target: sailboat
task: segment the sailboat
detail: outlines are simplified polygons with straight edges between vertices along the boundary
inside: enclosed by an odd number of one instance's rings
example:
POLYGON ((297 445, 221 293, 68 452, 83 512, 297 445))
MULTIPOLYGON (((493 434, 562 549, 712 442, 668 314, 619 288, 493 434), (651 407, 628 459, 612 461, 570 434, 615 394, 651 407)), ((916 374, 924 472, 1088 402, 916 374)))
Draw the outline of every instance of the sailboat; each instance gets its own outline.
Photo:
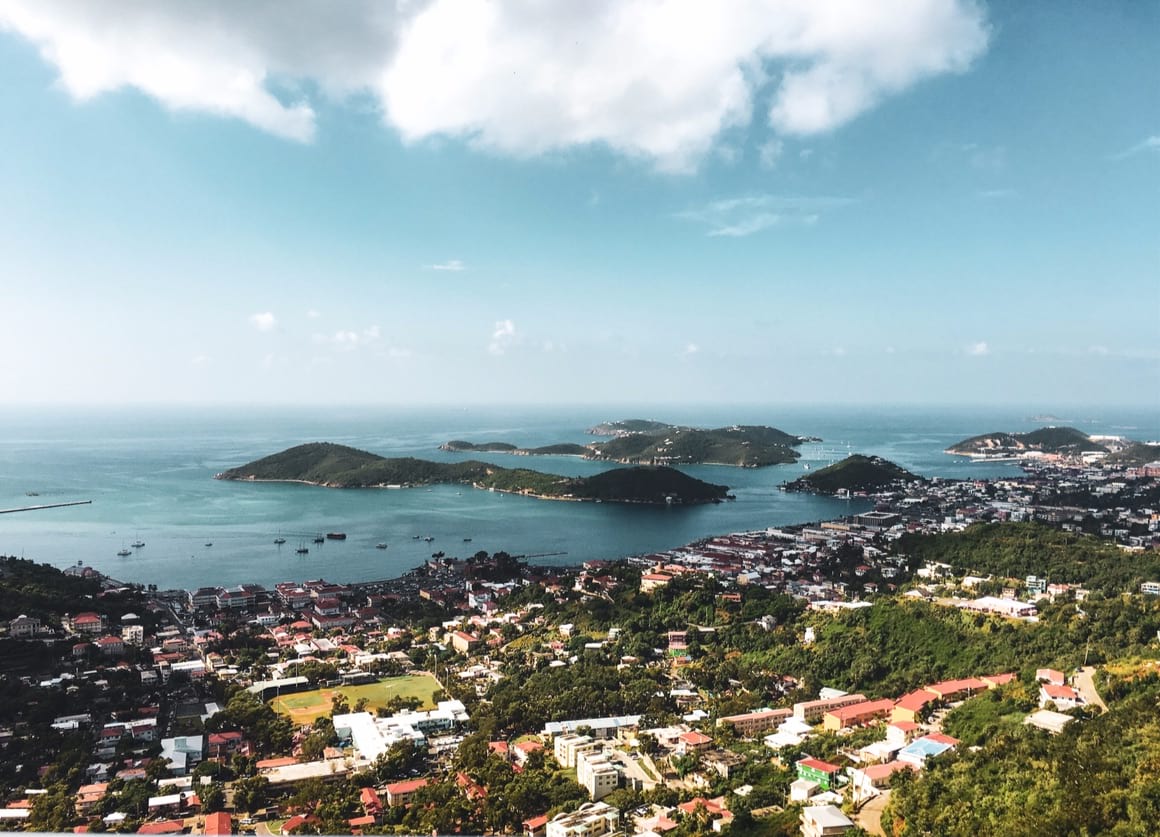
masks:
POLYGON ((309 548, 305 546, 305 542, 301 542, 296 550, 296 554, 302 555, 309 553, 309 548))
POLYGON ((132 551, 124 546, 124 543, 121 549, 117 552, 117 556, 124 557, 132 555, 132 551))

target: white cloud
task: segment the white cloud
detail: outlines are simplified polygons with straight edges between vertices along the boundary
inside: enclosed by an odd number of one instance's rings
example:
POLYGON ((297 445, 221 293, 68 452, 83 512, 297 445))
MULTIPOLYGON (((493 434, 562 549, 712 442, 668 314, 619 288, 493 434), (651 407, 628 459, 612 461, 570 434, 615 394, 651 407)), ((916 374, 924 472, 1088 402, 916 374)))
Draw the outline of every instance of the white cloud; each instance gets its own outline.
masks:
POLYGON ((1010 188, 997 188, 981 190, 976 193, 978 197, 985 199, 992 200, 1002 199, 1006 198, 1013 197, 1017 194, 1015 190, 1010 188))
POLYGON ((313 340, 316 344, 331 345, 342 350, 352 350, 378 341, 381 336, 381 329, 375 325, 361 331, 349 330, 339 330, 330 335, 318 333, 313 336, 313 340))
POLYGON ((762 168, 769 170, 775 168, 784 150, 784 144, 781 140, 775 139, 770 139, 759 147, 759 163, 762 168))
POLYGON ((410 358, 414 355, 410 349, 398 347, 391 347, 387 352, 388 357, 395 360, 401 360, 410 358))
POLYGON ((317 319, 322 316, 318 310, 311 309, 306 312, 306 316, 310 319, 317 319))
POLYGON ((428 265, 428 269, 439 271, 459 272, 467 269, 466 265, 459 259, 452 259, 445 262, 428 265))
POLYGON ((489 353, 499 356, 505 353, 515 339, 516 335, 516 328, 512 320, 508 319, 496 322, 488 348, 489 353))
POLYGON ((199 367, 207 365, 210 361, 209 355, 199 354, 190 359, 190 363, 192 366, 199 367))
POLYGON ((260 331, 270 331, 274 329, 277 324, 276 316, 269 311, 252 314, 249 318, 251 324, 260 331))
POLYGON ((987 342, 983 341, 980 341, 969 345, 966 349, 968 355, 975 356, 985 356, 990 354, 990 348, 987 342))
POLYGON ((1160 152, 1160 135, 1151 135, 1140 142, 1123 151, 1113 155, 1113 159, 1123 159, 1144 152, 1160 152))
POLYGON ((755 101, 770 101, 767 122, 782 136, 828 132, 926 78, 965 71, 986 48, 989 37, 984 8, 973 0, 737 0, 724 15, 716 5, 695 0, 594 0, 584 3, 492 3, 487 0, 350 0, 339 5, 318 0, 237 3, 232 0, 158 3, 118 0, 0 0, 0 27, 24 35, 58 71, 63 88, 80 101, 123 88, 136 88, 169 108, 237 118, 278 136, 309 142, 315 134, 319 101, 369 93, 377 99, 384 121, 408 142, 449 135, 504 154, 529 155, 595 143, 674 171, 692 169, 728 128, 753 122, 755 101))
POLYGON ((700 352, 700 347, 695 343, 688 343, 683 351, 683 355, 687 357, 690 356, 695 355, 700 352))
POLYGON ((724 199, 711 202, 701 208, 677 213, 676 217, 709 226, 708 237, 744 237, 783 223, 812 224, 817 222, 820 216, 818 210, 844 206, 853 202, 851 198, 837 197, 804 197, 782 196, 765 194, 724 199))

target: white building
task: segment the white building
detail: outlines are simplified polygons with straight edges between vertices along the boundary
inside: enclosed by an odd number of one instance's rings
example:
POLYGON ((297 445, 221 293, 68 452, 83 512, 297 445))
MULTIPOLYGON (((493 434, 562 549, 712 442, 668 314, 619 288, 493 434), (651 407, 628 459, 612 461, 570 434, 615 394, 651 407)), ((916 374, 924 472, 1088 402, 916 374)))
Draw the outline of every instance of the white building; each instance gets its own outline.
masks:
POLYGON ((593 801, 601 799, 619 787, 620 771, 606 753, 593 751, 578 753, 576 760, 577 782, 586 789, 593 801))
POLYGON ((557 814, 547 825, 546 837, 602 837, 617 831, 619 824, 619 809, 602 802, 592 802, 583 804, 574 812, 557 814))

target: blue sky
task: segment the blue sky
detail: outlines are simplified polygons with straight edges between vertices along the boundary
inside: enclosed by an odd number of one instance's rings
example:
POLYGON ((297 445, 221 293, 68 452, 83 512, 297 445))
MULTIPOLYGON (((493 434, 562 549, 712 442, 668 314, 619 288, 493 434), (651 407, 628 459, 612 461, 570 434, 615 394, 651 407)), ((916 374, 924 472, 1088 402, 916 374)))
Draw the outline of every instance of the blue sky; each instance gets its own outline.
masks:
POLYGON ((474 0, 385 3, 139 3, 0 0, 0 196, 0 350, 5 402, 380 402, 384 403, 869 402, 1157 405, 1160 384, 1160 4, 977 3, 942 0, 692 3, 627 0, 586 5, 488 4, 474 0))

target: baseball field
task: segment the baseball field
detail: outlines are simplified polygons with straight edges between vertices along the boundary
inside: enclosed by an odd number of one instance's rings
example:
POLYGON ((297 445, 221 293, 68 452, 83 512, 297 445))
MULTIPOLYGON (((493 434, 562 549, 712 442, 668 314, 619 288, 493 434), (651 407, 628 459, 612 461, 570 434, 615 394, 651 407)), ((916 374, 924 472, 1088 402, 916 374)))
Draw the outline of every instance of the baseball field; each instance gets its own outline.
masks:
POLYGON ((296 724, 310 724, 316 719, 331 713, 334 698, 341 694, 345 697, 352 710, 361 698, 367 698, 367 711, 373 712, 386 705, 394 697, 413 697, 422 701, 421 709, 435 709, 434 694, 442 688, 432 675, 423 673, 386 678, 374 683, 318 689, 279 696, 270 701, 270 705, 278 712, 287 716, 296 724))

